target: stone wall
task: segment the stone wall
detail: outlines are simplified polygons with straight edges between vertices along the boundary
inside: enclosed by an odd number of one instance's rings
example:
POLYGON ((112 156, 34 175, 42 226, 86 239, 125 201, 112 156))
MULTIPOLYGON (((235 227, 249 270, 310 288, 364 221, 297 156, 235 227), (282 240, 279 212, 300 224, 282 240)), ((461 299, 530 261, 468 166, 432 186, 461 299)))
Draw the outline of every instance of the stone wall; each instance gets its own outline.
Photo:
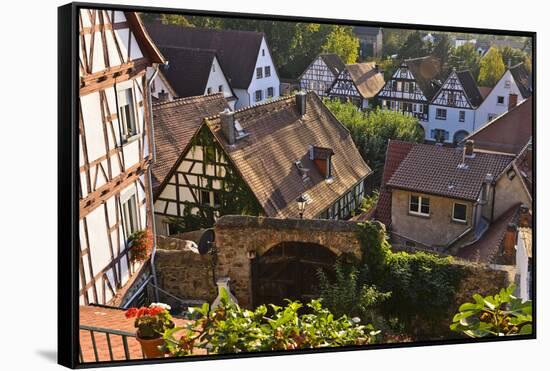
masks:
POLYGON ((224 216, 218 220, 215 227, 217 256, 216 277, 231 277, 231 288, 241 305, 250 306, 252 297, 251 259, 262 255, 276 245, 282 242, 303 242, 314 243, 326 247, 338 256, 344 253, 352 254, 359 258, 361 254, 360 247, 355 235, 357 222, 351 221, 339 221, 300 219, 282 219, 259 217, 237 216, 224 216))

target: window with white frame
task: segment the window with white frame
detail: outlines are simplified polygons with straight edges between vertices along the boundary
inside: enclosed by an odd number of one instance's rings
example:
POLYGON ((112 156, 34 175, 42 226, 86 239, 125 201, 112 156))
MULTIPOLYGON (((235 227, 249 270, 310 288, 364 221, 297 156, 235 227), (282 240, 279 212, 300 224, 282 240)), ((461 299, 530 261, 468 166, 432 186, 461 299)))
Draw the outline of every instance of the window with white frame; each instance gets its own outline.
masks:
POLYGON ((264 73, 265 77, 270 77, 271 75, 271 71, 270 66, 266 66, 264 69, 264 73))
POLYGON ((497 104, 502 105, 504 105, 504 96, 497 96, 497 104))
POLYGON ((256 78, 259 79, 263 78, 263 69, 261 67, 257 67, 259 68, 256 68, 256 78))
POLYGON ((123 134, 123 139, 124 141, 133 136, 137 134, 136 116, 134 104, 133 93, 133 89, 131 88, 121 90, 117 91, 118 109, 118 113, 119 119, 123 134))
POLYGON ((122 214, 122 218, 123 224, 127 238, 133 233, 137 231, 139 227, 137 211, 137 200, 135 192, 128 192, 121 196, 122 214))
POLYGON ((262 96, 262 92, 261 90, 257 90, 256 92, 255 90, 255 102, 259 102, 262 101, 263 97, 262 96))
POLYGON ((428 216, 430 215, 430 199, 426 197, 417 195, 411 195, 409 201, 409 211, 411 214, 415 214, 419 215, 428 216))
POLYGON ((218 92, 223 92, 223 85, 219 85, 218 88, 218 92))
POLYGON ((212 89, 213 88, 209 87, 207 89, 207 94, 212 94, 212 89))
POLYGON ((459 111, 459 122, 464 122, 465 120, 465 111, 461 111, 463 110, 459 111))
POLYGON ((274 95, 274 89, 273 87, 269 87, 268 89, 267 87, 267 98, 272 98, 274 95))
POLYGON ((461 222, 465 223, 467 220, 467 204, 455 203, 453 205, 453 212, 452 217, 453 221, 461 222))
POLYGON ((448 110, 444 109, 437 108, 436 111, 436 119, 442 120, 446 120, 447 115, 447 111, 448 110))

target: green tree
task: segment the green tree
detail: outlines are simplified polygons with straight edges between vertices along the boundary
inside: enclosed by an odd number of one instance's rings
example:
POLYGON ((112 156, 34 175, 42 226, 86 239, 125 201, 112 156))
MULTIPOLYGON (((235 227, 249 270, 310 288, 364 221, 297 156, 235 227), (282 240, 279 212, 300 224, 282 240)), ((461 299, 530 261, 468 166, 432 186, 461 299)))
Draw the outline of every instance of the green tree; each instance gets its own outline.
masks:
POLYGON ((186 27, 194 27, 194 24, 190 22, 186 16, 174 14, 162 14, 161 16, 161 20, 163 24, 167 24, 178 25, 186 27))
POLYGON ((445 65, 448 61, 451 54, 451 44, 449 39, 447 35, 446 34, 442 34, 439 41, 436 43, 431 54, 440 59, 442 65, 445 65))
POLYGON ((409 34, 405 42, 399 50, 398 55, 401 60, 413 58, 422 57, 428 54, 426 43, 422 39, 422 37, 419 31, 416 31, 410 34, 409 34))
POLYGON ((506 68, 502 58, 502 56, 498 49, 491 47, 485 56, 481 59, 480 66, 480 70, 478 78, 478 82, 480 86, 484 86, 493 87, 498 81, 504 73, 506 68))
POLYGON ((358 37, 353 36, 352 27, 344 26, 336 26, 328 36, 322 47, 322 51, 328 53, 334 53, 340 56, 341 59, 347 64, 355 63, 358 57, 359 43, 358 37))
POLYGON ((462 70, 467 69, 472 73, 473 77, 477 80, 479 74, 480 62, 481 58, 477 51, 475 47, 472 43, 467 43, 454 49, 449 59, 449 66, 454 67, 458 70, 462 70))
POLYGON ((356 106, 351 103, 343 103, 338 100, 330 100, 326 99, 325 103, 331 111, 350 131, 352 137, 355 144, 363 158, 374 171, 381 174, 384 164, 387 145, 389 139, 396 139, 415 142, 422 142, 424 138, 417 119, 413 117, 404 115, 400 112, 376 109, 365 113, 358 110, 356 106))
POLYGON ((513 66, 525 61, 528 57, 528 56, 529 55, 521 50, 513 48, 507 46, 498 50, 500 52, 502 56, 503 62, 507 65, 513 66))
POLYGON ((395 29, 384 29, 383 36, 383 40, 382 55, 388 57, 398 53, 399 49, 405 42, 407 38, 413 31, 409 30, 395 29))

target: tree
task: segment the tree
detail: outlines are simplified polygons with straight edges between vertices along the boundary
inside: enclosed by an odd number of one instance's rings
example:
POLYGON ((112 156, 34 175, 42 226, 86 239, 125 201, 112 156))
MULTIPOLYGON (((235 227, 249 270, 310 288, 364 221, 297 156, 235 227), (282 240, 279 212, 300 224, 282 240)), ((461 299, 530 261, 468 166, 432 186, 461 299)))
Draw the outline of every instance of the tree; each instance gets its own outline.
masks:
POLYGON ((498 50, 500 52, 502 56, 503 62, 507 65, 513 66, 525 61, 528 57, 528 54, 518 49, 512 48, 507 46, 498 50))
POLYGON ((480 86, 484 86, 493 87, 503 75, 505 71, 505 65, 503 61, 501 53, 495 47, 491 47, 485 56, 481 59, 480 66, 480 70, 478 78, 478 82, 480 86))
POLYGON ((451 44, 449 39, 447 35, 445 34, 441 34, 439 42, 437 42, 433 50, 432 54, 440 60, 442 65, 445 65, 448 61, 451 54, 451 44))
POLYGON ((406 59, 421 57, 425 56, 428 52, 425 42, 422 39, 422 37, 419 31, 416 31, 410 34, 409 34, 403 46, 399 49, 398 54, 399 58, 403 60, 406 59))
POLYGON ((178 25, 186 27, 195 27, 187 18, 186 16, 174 14, 163 14, 162 13, 161 18, 163 24, 167 24, 178 25))
POLYGON ((451 55, 449 58, 449 66, 454 67, 458 70, 462 70, 467 69, 472 73, 473 77, 477 80, 479 74, 480 62, 481 58, 477 51, 475 47, 472 43, 467 43, 453 50, 451 55))
POLYGON ((384 164, 387 145, 389 139, 396 139, 415 142, 422 142, 424 138, 419 126, 418 119, 413 117, 404 115, 400 112, 378 109, 365 113, 358 110, 356 106, 351 103, 343 103, 338 100, 330 100, 326 99, 325 104, 332 112, 350 131, 352 137, 355 144, 363 158, 374 171, 381 174, 384 164))
POLYGON ((355 63, 358 57, 359 43, 358 38, 353 35, 352 28, 347 26, 336 26, 328 36, 322 47, 322 51, 326 53, 334 53, 340 56, 341 59, 347 64, 355 63))

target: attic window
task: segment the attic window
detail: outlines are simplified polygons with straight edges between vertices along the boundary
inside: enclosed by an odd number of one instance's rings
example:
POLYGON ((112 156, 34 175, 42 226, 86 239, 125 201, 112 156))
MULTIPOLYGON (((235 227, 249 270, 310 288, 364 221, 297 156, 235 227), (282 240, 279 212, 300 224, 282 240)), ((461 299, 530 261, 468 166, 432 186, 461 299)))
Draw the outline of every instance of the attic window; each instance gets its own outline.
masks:
POLYGON ((309 157, 314 163, 318 169, 320 173, 324 176, 327 181, 332 181, 332 157, 334 154, 333 150, 329 148, 321 147, 310 145, 309 150, 309 157))
POLYGON ((308 172, 310 171, 309 169, 304 167, 300 160, 298 160, 294 163, 297 168, 299 172, 302 177, 302 180, 305 181, 309 179, 308 172))
POLYGON ((245 137, 249 134, 245 131, 237 120, 235 120, 234 123, 235 130, 236 134, 236 138, 237 140, 245 137))

